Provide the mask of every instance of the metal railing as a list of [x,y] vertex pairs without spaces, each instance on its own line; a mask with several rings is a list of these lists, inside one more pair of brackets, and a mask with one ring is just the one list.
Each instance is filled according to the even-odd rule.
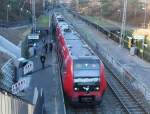
[[1,69],[2,75],[2,79],[1,77],[0,84],[1,82],[0,88],[5,89],[5,90],[10,92],[11,91],[11,87],[13,83],[15,78],[16,72],[15,66],[13,64],[13,59],[9,59],[2,67]]
[[5,91],[4,93],[0,92],[0,114],[33,114],[34,108],[34,106],[33,105],[23,101],[19,99],[12,97],[14,96],[8,95]]

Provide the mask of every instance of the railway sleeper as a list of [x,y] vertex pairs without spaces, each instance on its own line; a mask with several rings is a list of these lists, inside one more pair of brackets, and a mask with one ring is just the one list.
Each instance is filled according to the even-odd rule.
[[[113,78],[113,73],[111,76],[110,73],[107,74],[109,74],[111,78],[108,79],[111,79],[114,81],[113,84],[108,84],[111,86],[113,87],[111,87],[116,95],[116,96],[120,96],[119,95],[121,96],[124,96],[119,94],[122,94],[120,93],[124,91],[120,91],[118,91],[122,89],[122,90],[126,88],[124,84],[122,84],[120,80],[118,79],[112,79],[115,78],[114,76]],[[133,101],[132,96],[129,95],[131,94],[127,95],[131,98],[126,97],[128,98],[124,98],[123,97],[121,98],[121,97],[118,99],[121,99],[121,103],[122,102],[122,98],[125,99],[126,101],[128,99],[130,101],[127,105],[132,102],[130,100],[132,99]],[[125,92],[124,90],[125,93],[129,93],[130,92]],[[117,74],[115,73],[115,75],[119,75]],[[137,102],[132,103],[134,104]],[[108,81],[111,82],[113,81]],[[120,82],[118,82],[119,80]],[[125,107],[127,107],[126,105]],[[98,55],[99,55],[99,54],[98,53]],[[118,78],[118,77],[117,76],[117,78]],[[118,80],[118,81],[117,82],[117,80]],[[115,83],[115,84],[114,85],[114,83]],[[122,87],[123,86],[125,87]],[[116,88],[117,88],[117,89],[116,90]],[[126,91],[127,91],[127,90],[126,89]],[[142,110],[142,109],[141,108],[141,110]]]

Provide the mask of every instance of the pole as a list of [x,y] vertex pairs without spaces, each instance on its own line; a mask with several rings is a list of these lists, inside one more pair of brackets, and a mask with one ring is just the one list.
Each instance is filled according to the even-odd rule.
[[10,6],[9,4],[5,7],[7,7],[7,14],[6,19],[8,23],[9,15],[9,13],[8,15]]
[[33,29],[33,33],[37,32],[36,31],[36,22],[35,9],[35,0],[32,0],[32,19]]
[[43,12],[45,9],[45,0],[43,0]]
[[51,21],[51,19],[50,21],[51,17],[49,13],[49,27],[50,29]]
[[8,21],[8,5],[7,8],[7,18],[6,16],[7,19],[7,23]]
[[120,42],[120,46],[124,46],[124,40],[126,27],[126,20],[127,6],[127,0],[124,0],[124,4],[123,13],[122,21],[121,32]]
[[144,20],[144,28],[146,28],[146,24],[147,16],[147,0],[145,0],[145,7]]

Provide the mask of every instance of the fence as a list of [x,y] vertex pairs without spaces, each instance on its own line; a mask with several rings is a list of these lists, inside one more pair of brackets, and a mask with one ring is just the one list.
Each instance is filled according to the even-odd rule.
[[36,97],[34,97],[34,102],[32,101],[30,101],[34,103],[34,105],[33,105],[27,101],[23,99],[18,97],[19,96],[12,95],[11,88],[15,78],[16,74],[16,70],[13,62],[15,61],[12,59],[11,59],[7,61],[1,69],[2,73],[2,79],[0,81],[0,114],[43,114],[44,112],[44,94],[42,91],[40,96],[37,90],[37,94],[35,93],[33,94],[38,95],[36,99]]
[[13,59],[11,59],[7,61],[1,69],[2,75],[2,79],[0,81],[0,85],[1,83],[0,87],[3,89],[5,89],[5,90],[10,92],[11,91],[11,87],[13,83],[15,78],[16,72],[15,66],[13,64]]
[[7,95],[7,93],[3,92],[5,93],[0,92],[0,114],[33,114],[34,108],[34,106],[28,103],[13,97],[14,96]]

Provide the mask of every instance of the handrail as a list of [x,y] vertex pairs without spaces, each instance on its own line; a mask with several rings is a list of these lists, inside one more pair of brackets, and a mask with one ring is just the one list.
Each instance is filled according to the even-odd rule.
[[0,112],[3,114],[21,114],[22,109],[24,108],[24,110],[26,113],[27,114],[33,114],[34,109],[34,105],[24,102],[24,100],[16,99],[15,97],[11,96],[10,96],[5,92],[0,92],[0,103],[2,103],[0,106]]

